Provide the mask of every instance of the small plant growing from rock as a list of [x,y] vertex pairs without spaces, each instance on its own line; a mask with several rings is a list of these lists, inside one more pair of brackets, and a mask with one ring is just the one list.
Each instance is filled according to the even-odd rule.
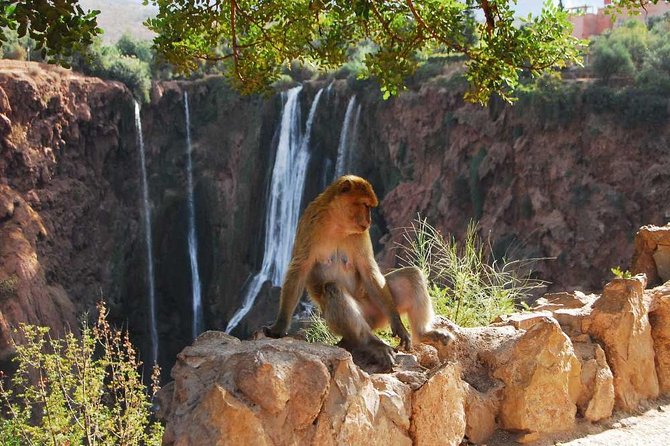
[[428,285],[436,314],[445,316],[461,326],[486,325],[498,316],[515,312],[515,305],[519,304],[527,298],[532,290],[545,286],[545,282],[531,277],[532,271],[530,267],[537,259],[509,261],[505,259],[493,260],[490,245],[484,244],[477,234],[477,224],[471,223],[468,227],[464,241],[460,244],[452,237],[445,237],[425,220],[419,217],[405,230],[398,257],[403,266],[416,266],[423,271],[428,280]]
[[625,279],[629,279],[633,277],[633,274],[628,270],[622,270],[620,266],[616,266],[616,267],[611,268],[611,272],[613,273],[616,278]]
[[[14,361],[18,368],[10,380],[6,377],[0,381],[0,406],[3,416],[0,420],[0,436],[2,444],[31,445],[160,445],[163,429],[160,424],[150,420],[151,397],[142,381],[139,369],[141,365],[127,333],[111,327],[106,319],[106,308],[102,303],[98,305],[99,317],[93,328],[83,323],[80,338],[69,332],[63,339],[50,338],[47,327],[21,325],[20,334],[27,342],[17,346]],[[159,369],[155,365],[152,375],[152,394],[158,390]]]
[[312,310],[310,317],[310,321],[309,325],[305,330],[305,338],[308,342],[317,343],[321,343],[329,345],[334,345],[339,342],[339,338],[332,333],[327,326],[325,321],[317,310]]
[[0,301],[8,299],[15,296],[17,291],[18,281],[18,276],[14,274],[0,280]]

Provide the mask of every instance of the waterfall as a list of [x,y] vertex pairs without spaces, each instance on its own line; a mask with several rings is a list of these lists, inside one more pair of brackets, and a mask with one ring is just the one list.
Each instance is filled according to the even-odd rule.
[[352,160],[352,155],[356,154],[357,144],[358,132],[361,114],[362,105],[360,102],[357,106],[352,130],[349,139],[349,147],[347,151],[348,156],[345,165],[349,171],[353,171],[354,168]]
[[288,91],[282,113],[275,163],[272,172],[269,202],[266,212],[265,223],[264,255],[260,271],[245,285],[242,305],[230,320],[225,331],[229,334],[250,310],[264,282],[269,280],[276,285],[280,284],[289,264],[293,242],[300,212],[300,208],[309,157],[309,145],[313,120],[323,89],[317,92],[309,112],[304,137],[301,135],[300,122],[300,109],[298,99],[303,86],[298,86]]
[[189,108],[188,93],[184,91],[184,98],[186,129],[187,161],[187,190],[188,224],[188,248],[190,261],[192,284],[192,298],[193,320],[192,326],[194,339],[201,333],[203,327],[203,313],[201,297],[201,287],[198,264],[197,236],[196,231],[194,194],[193,175],[192,145],[190,129],[190,113]]
[[[356,103],[356,97],[354,94],[350,99],[346,110],[339,141],[337,155],[335,171],[335,179],[345,174],[350,167],[351,147],[350,139],[352,127],[352,123],[351,122],[353,113]],[[360,106],[358,110],[360,113]]]
[[148,286],[149,326],[151,342],[151,364],[156,364],[158,359],[158,342],[157,323],[155,299],[155,283],[153,257],[153,245],[151,227],[151,211],[150,207],[145,152],[143,137],[139,103],[135,100],[135,122],[137,134],[137,141],[140,152],[140,165],[143,212],[143,223],[145,236],[146,260],[146,270]]

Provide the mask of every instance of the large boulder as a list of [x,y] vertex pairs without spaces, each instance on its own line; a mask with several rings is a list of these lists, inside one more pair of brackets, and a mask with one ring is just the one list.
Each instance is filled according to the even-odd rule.
[[662,227],[651,225],[643,226],[638,230],[635,240],[635,249],[630,269],[635,274],[641,273],[645,274],[650,285],[657,285],[663,282],[670,280],[670,223]]
[[[164,415],[168,421],[164,439],[164,445],[214,444],[265,444],[269,445],[302,444],[336,445],[343,444],[410,445],[411,393],[411,386],[402,381],[411,371],[399,378],[393,375],[369,375],[354,364],[349,353],[342,349],[290,339],[273,340],[267,339],[243,342],[219,332],[207,332],[180,353],[171,374],[176,383],[165,390],[171,393],[160,398],[170,407]],[[460,434],[457,444],[463,436],[460,420],[453,431]],[[441,382],[427,386],[442,388],[442,373],[434,377]],[[461,380],[454,371],[451,375],[457,384]]]
[[644,298],[644,289],[647,282],[643,274],[630,279],[615,279],[606,285],[600,298],[594,302],[588,330],[589,334],[602,344],[614,377],[615,403],[617,408],[628,411],[636,410],[642,400],[658,397],[659,393],[659,385],[654,360],[655,356],[647,305]]
[[569,338],[562,332],[559,325],[553,318],[544,317],[514,339],[507,343],[497,351],[486,356],[493,371],[493,376],[504,383],[499,415],[500,426],[504,429],[528,432],[552,432],[568,430],[574,425],[577,399],[580,389],[580,378],[581,368]]
[[665,394],[670,393],[670,281],[663,286],[655,288],[649,292],[651,301],[649,316],[651,327],[651,333],[654,345],[656,370],[659,383],[660,391]]
[[466,429],[465,409],[466,393],[464,385],[460,378],[460,367],[454,363],[447,363],[444,367],[438,370],[426,384],[414,393],[412,408],[412,422],[410,431],[415,444],[429,446],[433,445],[437,446],[446,445],[456,446],[460,444]]

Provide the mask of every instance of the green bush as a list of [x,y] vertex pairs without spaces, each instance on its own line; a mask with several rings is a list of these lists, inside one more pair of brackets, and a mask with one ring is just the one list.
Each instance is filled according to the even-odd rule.
[[77,55],[72,62],[72,67],[89,75],[111,80],[117,80],[127,85],[137,99],[143,102],[148,102],[151,86],[151,72],[149,63],[133,55],[124,55],[117,46],[105,46],[98,42],[91,46],[86,54]]
[[596,113],[612,112],[617,103],[616,91],[608,86],[600,84],[591,84],[584,90],[583,101],[586,109]]
[[121,55],[134,57],[148,64],[152,64],[154,61],[154,53],[151,46],[151,41],[135,39],[128,34],[123,34],[116,43],[116,46],[121,54]]
[[107,78],[120,81],[127,85],[137,98],[144,102],[149,102],[149,94],[151,87],[151,77],[148,64],[134,57],[122,56],[111,61],[102,74]]
[[477,226],[473,223],[469,224],[464,242],[459,244],[454,238],[446,238],[424,219],[418,218],[405,232],[403,236],[404,240],[400,247],[399,259],[404,266],[415,266],[421,269],[428,279],[429,289],[436,314],[445,316],[461,326],[487,325],[498,316],[514,312],[516,304],[523,302],[533,290],[544,286],[545,282],[532,278],[530,268],[537,259],[510,261],[505,259],[493,260],[490,244],[486,246],[477,235]]
[[[41,445],[160,445],[163,428],[159,423],[150,420],[151,399],[138,371],[141,364],[126,332],[111,328],[106,319],[106,309],[101,303],[98,308],[100,315],[96,324],[91,328],[84,323],[80,339],[70,332],[62,339],[51,339],[48,328],[22,324],[19,334],[26,342],[17,346],[14,360],[18,369],[11,378],[0,381],[0,400],[3,416],[0,426],[0,437],[2,444]],[[156,365],[152,375],[152,393],[156,393],[159,370]]]
[[561,79],[554,76],[544,76],[527,85],[520,88],[519,95],[519,104],[521,107],[532,108],[533,114],[541,124],[557,124],[561,126],[568,125],[574,121],[576,114],[579,110],[579,102],[581,91],[578,85],[571,83],[563,82]]
[[13,274],[5,278],[0,279],[0,301],[16,296],[18,282],[19,280],[17,275]]
[[628,77],[633,75],[635,71],[635,67],[630,54],[624,46],[616,43],[612,44],[604,39],[596,42],[591,52],[592,62],[592,66],[594,74],[605,82],[609,82],[613,77],[618,76]]

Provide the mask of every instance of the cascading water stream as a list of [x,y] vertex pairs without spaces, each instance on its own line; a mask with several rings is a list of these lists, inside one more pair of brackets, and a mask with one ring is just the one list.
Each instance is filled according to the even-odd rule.
[[143,210],[143,223],[145,236],[147,279],[148,285],[149,327],[151,343],[151,364],[156,364],[158,360],[158,340],[155,295],[155,283],[153,257],[153,245],[151,227],[151,210],[150,206],[145,151],[143,137],[139,103],[135,100],[135,122],[137,134],[137,141],[140,152],[140,163],[141,183]]
[[335,171],[335,179],[345,174],[347,169],[349,169],[350,147],[351,145],[349,140],[350,138],[352,124],[351,122],[356,102],[356,97],[355,95],[350,98],[348,103],[340,135],[338,147]]
[[188,232],[187,237],[191,271],[192,285],[192,304],[193,314],[192,331],[194,340],[202,331],[203,327],[203,313],[201,297],[201,286],[199,274],[197,240],[195,216],[195,205],[194,196],[193,173],[192,146],[190,127],[190,115],[188,93],[184,91],[184,98],[186,129],[187,159],[187,192]]
[[261,269],[245,286],[242,305],[230,320],[225,331],[229,334],[250,310],[264,282],[269,280],[276,285],[280,284],[287,269],[299,216],[301,202],[309,157],[309,145],[313,120],[323,89],[317,92],[309,112],[304,137],[300,133],[300,109],[298,99],[303,86],[298,86],[288,91],[283,109],[275,161],[272,173],[269,203],[265,218],[265,230],[264,253]]

